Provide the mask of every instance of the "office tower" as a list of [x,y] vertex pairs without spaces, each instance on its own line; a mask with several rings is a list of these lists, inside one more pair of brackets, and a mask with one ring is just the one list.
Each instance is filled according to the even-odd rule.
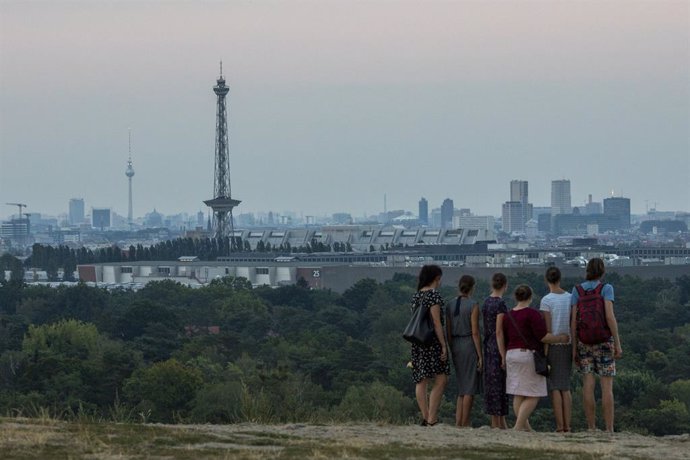
[[441,228],[451,228],[454,210],[454,204],[452,200],[447,197],[443,202],[441,208]]
[[510,202],[520,202],[522,206],[522,218],[523,224],[532,218],[532,206],[529,202],[528,193],[528,182],[521,180],[512,180],[510,184]]
[[419,202],[419,223],[422,225],[428,225],[429,221],[428,206],[428,202],[426,198],[422,197]]
[[561,214],[572,214],[570,182],[570,180],[556,180],[552,181],[551,194],[551,215],[553,216]]
[[81,198],[74,198],[69,200],[69,221],[71,225],[78,225],[84,222],[85,215],[84,200]]
[[518,232],[524,232],[525,225],[522,202],[518,201],[507,201],[502,206],[502,230],[507,233]]
[[108,208],[92,208],[92,227],[96,228],[103,229],[111,226],[111,210]]
[[619,223],[617,229],[622,230],[627,230],[631,228],[630,198],[616,197],[611,197],[603,199],[603,215],[617,218]]

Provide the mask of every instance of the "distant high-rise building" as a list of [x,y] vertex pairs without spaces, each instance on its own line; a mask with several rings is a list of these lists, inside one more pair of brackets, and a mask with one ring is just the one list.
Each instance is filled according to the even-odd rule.
[[510,183],[510,201],[521,201],[525,206],[528,202],[528,182],[521,180],[512,180]]
[[512,180],[510,183],[510,202],[519,202],[522,204],[523,222],[523,226],[528,220],[532,219],[532,206],[529,202],[528,191],[528,182],[521,180]]
[[551,215],[553,216],[561,214],[572,214],[570,180],[552,180],[551,195]]
[[101,229],[102,230],[111,226],[111,210],[108,208],[92,208],[92,227]]
[[422,197],[419,202],[419,223],[423,225],[429,225],[428,203],[427,199],[423,197]]
[[441,228],[451,228],[454,210],[454,204],[452,200],[447,197],[443,202],[441,208]]
[[204,223],[204,213],[201,211],[200,210],[197,214],[197,226],[202,227],[203,227]]
[[602,212],[602,203],[598,202],[593,202],[592,200],[592,196],[590,193],[588,196],[588,201],[585,205],[584,209],[586,214],[590,215],[595,214],[601,214]]
[[431,210],[430,217],[430,226],[433,227],[442,227],[441,208],[435,208]]
[[503,204],[502,209],[502,230],[507,233],[518,232],[524,232],[525,226],[523,204],[519,201],[508,201]]
[[69,200],[69,221],[71,225],[77,225],[83,223],[85,216],[84,200],[81,198],[74,198]]
[[611,197],[603,200],[603,214],[606,216],[614,217],[619,220],[620,230],[630,230],[631,222],[630,199],[621,197]]

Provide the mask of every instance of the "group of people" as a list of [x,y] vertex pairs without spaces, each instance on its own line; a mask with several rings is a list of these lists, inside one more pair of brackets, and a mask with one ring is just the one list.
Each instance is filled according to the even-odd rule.
[[[529,417],[542,397],[551,396],[557,432],[571,432],[571,407],[570,377],[573,363],[583,376],[583,403],[588,430],[596,430],[595,377],[600,377],[603,415],[606,431],[614,432],[613,378],[616,372],[614,361],[622,356],[621,342],[613,309],[614,291],[612,286],[602,281],[605,271],[603,259],[593,258],[587,264],[585,282],[577,284],[571,294],[560,287],[561,273],[557,267],[548,267],[544,278],[550,292],[542,298],[539,309],[532,308],[532,289],[522,283],[513,291],[514,305],[510,310],[503,299],[508,287],[506,275],[496,272],[491,279],[491,292],[481,305],[474,298],[475,278],[466,274],[458,280],[458,296],[447,304],[438,291],[443,271],[436,265],[426,265],[421,269],[417,290],[412,300],[412,308],[426,308],[433,323],[434,334],[426,344],[412,344],[412,373],[423,426],[432,426],[438,424],[438,415],[452,360],[458,386],[455,422],[458,427],[468,427],[475,395],[483,393],[484,412],[491,417],[491,428],[507,429],[509,398],[512,394],[516,430],[531,431]],[[545,355],[548,366],[548,378],[535,371],[535,353]],[[483,341],[480,330],[480,319],[483,323]]]

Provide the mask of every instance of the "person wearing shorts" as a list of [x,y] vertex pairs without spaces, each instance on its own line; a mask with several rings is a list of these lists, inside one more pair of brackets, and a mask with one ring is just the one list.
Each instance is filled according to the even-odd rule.
[[[571,324],[571,335],[573,342],[573,360],[583,376],[583,404],[588,427],[590,431],[596,430],[596,408],[594,392],[596,381],[596,376],[599,376],[602,396],[602,409],[605,425],[605,430],[611,434],[614,430],[614,412],[613,379],[616,373],[615,360],[622,358],[622,349],[615,316],[613,311],[614,293],[613,287],[609,284],[605,284],[600,292],[604,299],[606,323],[611,333],[611,337],[606,342],[590,345],[579,342],[577,334],[577,304],[579,296],[577,289],[573,289],[571,300],[572,307]],[[604,261],[599,258],[593,258],[588,262],[586,270],[586,281],[580,284],[586,290],[594,289],[600,284],[605,272]]]

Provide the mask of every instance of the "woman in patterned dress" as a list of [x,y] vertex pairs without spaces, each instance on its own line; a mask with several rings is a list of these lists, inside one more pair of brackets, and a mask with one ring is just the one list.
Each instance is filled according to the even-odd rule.
[[507,289],[507,277],[501,273],[495,273],[492,278],[492,291],[490,295],[484,302],[482,308],[484,331],[484,411],[491,416],[491,428],[507,429],[506,416],[508,412],[508,397],[506,393],[506,375],[502,365],[497,339],[502,340],[503,332],[502,328],[497,328],[498,318],[503,316],[508,310],[502,298]]
[[[447,347],[444,332],[444,301],[437,290],[440,285],[442,273],[441,267],[434,265],[424,265],[419,274],[418,290],[412,300],[412,309],[419,308],[427,308],[434,324],[435,335],[427,345],[412,344],[412,371],[413,379],[416,385],[415,391],[417,402],[422,415],[422,426],[432,426],[438,424],[438,412],[450,370]],[[429,396],[427,394],[427,388],[433,379],[433,386]]]

